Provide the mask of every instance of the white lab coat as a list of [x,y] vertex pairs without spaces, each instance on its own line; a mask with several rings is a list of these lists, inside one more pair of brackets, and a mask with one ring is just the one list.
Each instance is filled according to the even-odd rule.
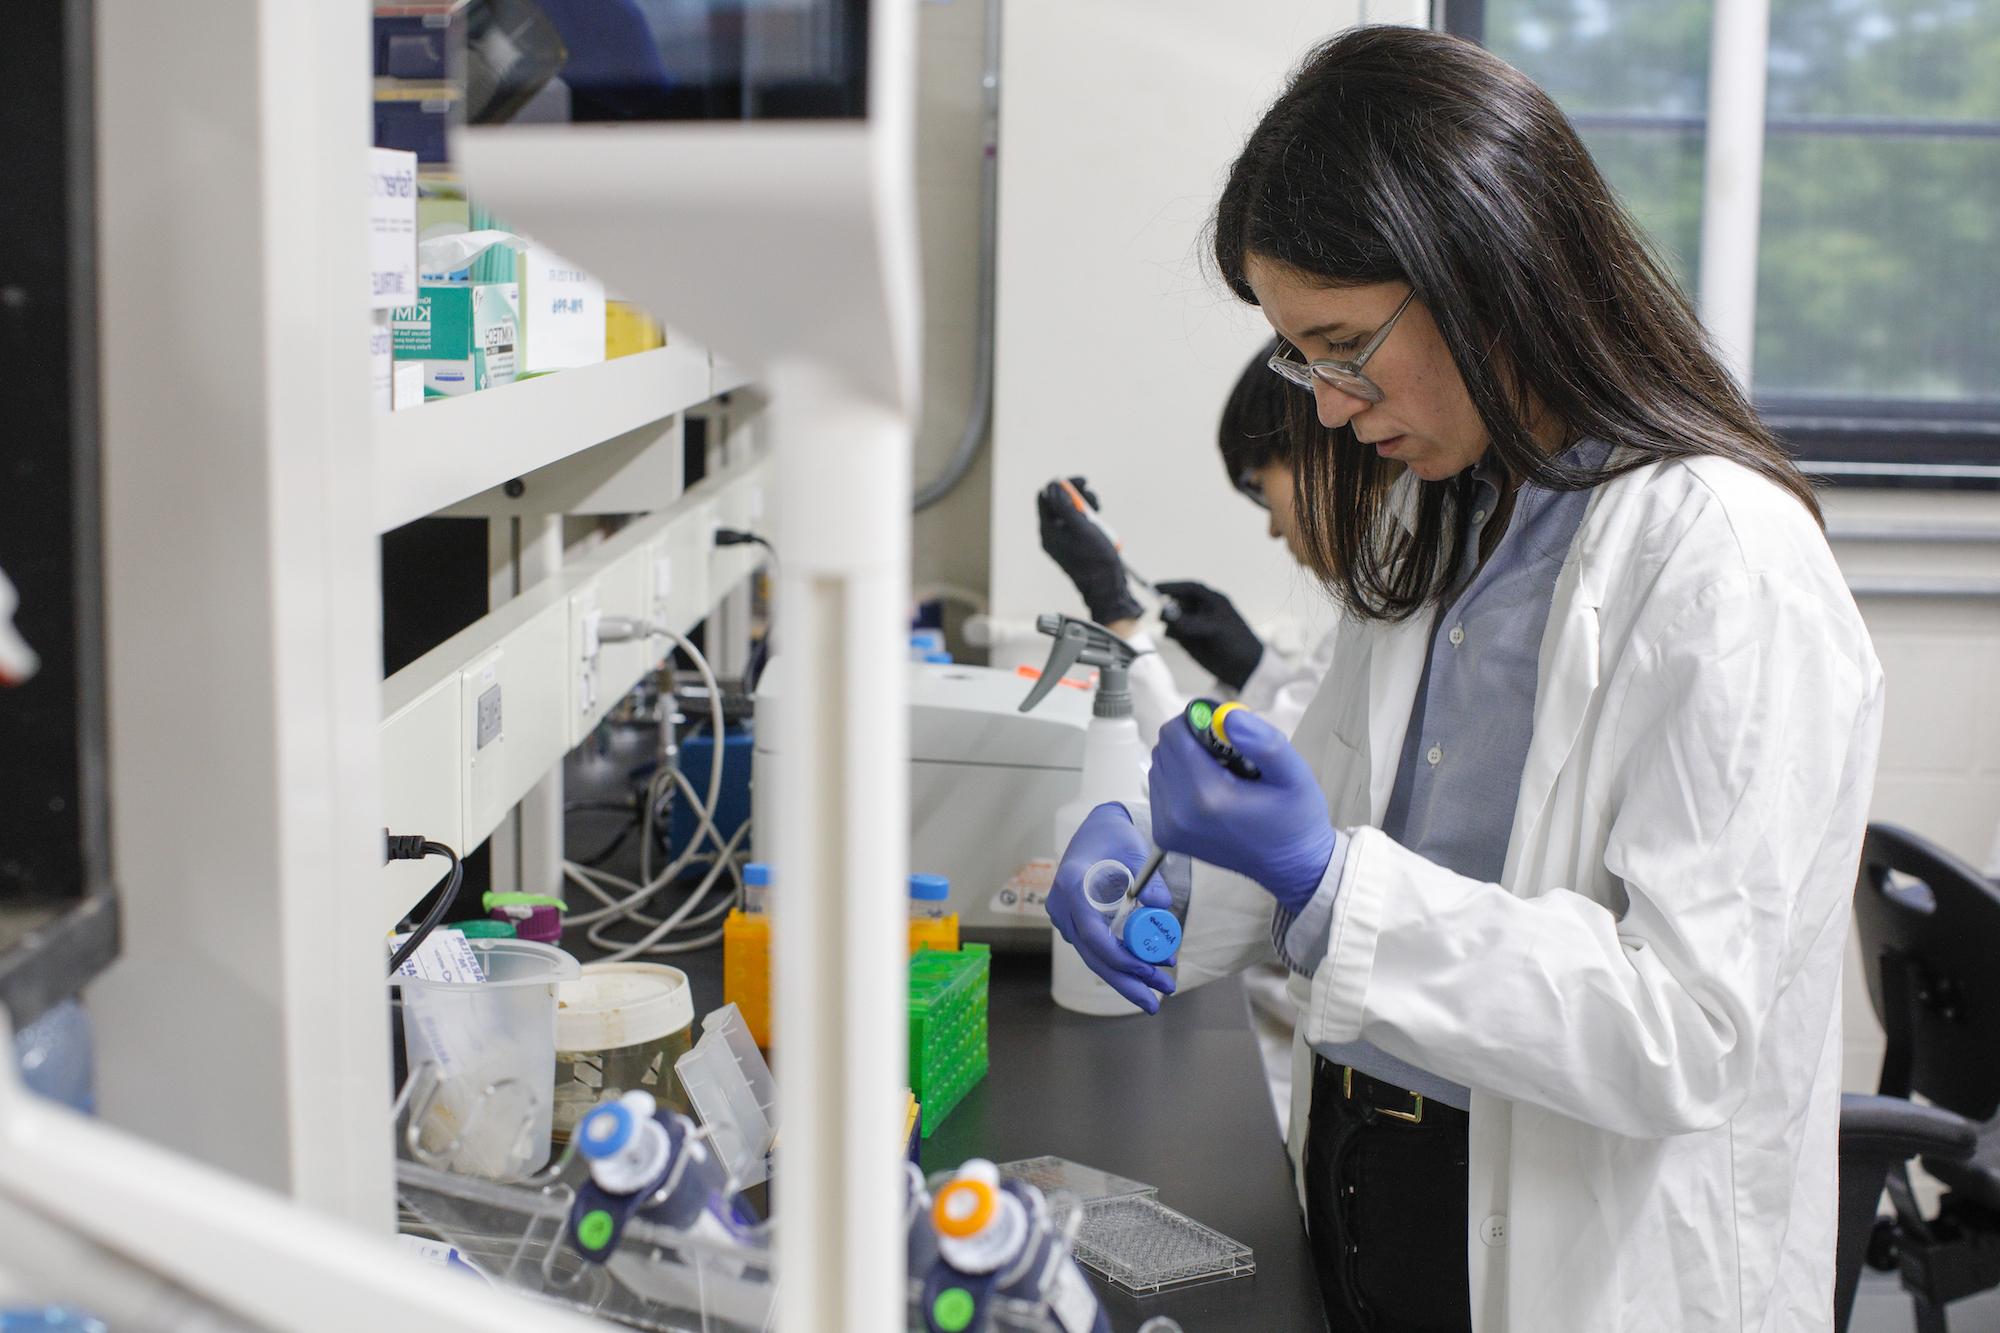
[[[1564,1333],[1825,1330],[1831,1322],[1841,1041],[1839,991],[1853,884],[1878,750],[1883,679],[1868,637],[1822,535],[1796,500],[1737,464],[1707,459],[1651,465],[1599,487],[1561,570],[1543,642],[1534,722],[1501,883],[1478,883],[1404,850],[1380,832],[1429,638],[1430,621],[1344,623],[1334,671],[1293,738],[1320,778],[1335,825],[1351,829],[1328,950],[1311,981],[1293,981],[1304,1017],[1295,1049],[1292,1152],[1298,1163],[1310,1094],[1308,1043],[1363,1040],[1471,1089],[1468,1256],[1476,1333]],[[1272,900],[1251,882],[1198,865],[1178,974],[1184,987],[1268,953]]]

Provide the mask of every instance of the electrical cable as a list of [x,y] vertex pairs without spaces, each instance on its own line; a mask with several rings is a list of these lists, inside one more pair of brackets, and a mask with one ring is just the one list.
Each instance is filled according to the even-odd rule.
[[[563,862],[564,877],[594,895],[605,906],[566,918],[565,927],[588,927],[587,938],[603,947],[618,950],[607,961],[620,961],[647,952],[680,952],[714,943],[720,934],[664,945],[659,942],[674,931],[713,920],[721,908],[689,920],[725,870],[730,872],[740,894],[740,874],[732,861],[748,826],[747,821],[731,839],[723,840],[713,818],[721,796],[725,728],[721,704],[722,690],[703,654],[682,635],[657,623],[610,617],[600,624],[600,639],[609,643],[658,634],[671,639],[692,661],[708,693],[711,726],[715,737],[706,798],[698,797],[685,775],[676,768],[662,767],[647,783],[641,814],[642,831],[639,883],[572,860]],[[672,783],[687,797],[698,827],[684,852],[654,876],[650,854],[662,789]],[[638,909],[696,863],[714,862],[688,900],[661,921],[644,916]],[[628,919],[653,926],[651,933],[630,945],[604,935],[613,924]],[[711,857],[701,851],[704,841],[713,842],[719,851]],[[624,897],[614,897],[606,888],[624,890]],[[722,909],[734,904],[725,899]]]
[[450,866],[444,880],[434,890],[437,899],[429,911],[400,947],[391,955],[387,974],[394,977],[402,966],[447,915],[463,879],[463,866],[456,851],[442,843],[424,839],[419,835],[386,834],[386,860],[413,860],[431,856],[442,856],[449,859]]
[[704,900],[724,871],[731,868],[735,851],[750,828],[747,820],[723,847],[714,864],[684,904],[641,939],[628,943],[601,938],[601,932],[613,923],[609,919],[590,930],[589,937],[594,944],[620,946],[600,960],[606,962],[626,961],[648,953],[684,952],[709,945],[722,936],[718,931],[711,938],[661,946],[660,941],[687,922],[694,909]]

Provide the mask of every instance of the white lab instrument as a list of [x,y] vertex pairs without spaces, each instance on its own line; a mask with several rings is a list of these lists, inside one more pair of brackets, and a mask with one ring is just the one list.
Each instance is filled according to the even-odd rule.
[[[959,915],[961,937],[1000,944],[1042,945],[1052,934],[1042,902],[1059,845],[1051,845],[1051,831],[1057,810],[1078,790],[1090,710],[1088,689],[1058,686],[1034,712],[1022,714],[1018,705],[1032,682],[1013,672],[974,666],[912,662],[908,666],[910,863],[950,880],[949,910]],[[774,784],[764,780],[784,742],[784,703],[776,672],[767,672],[758,689],[752,827],[760,859],[771,851],[767,839],[783,825]]]

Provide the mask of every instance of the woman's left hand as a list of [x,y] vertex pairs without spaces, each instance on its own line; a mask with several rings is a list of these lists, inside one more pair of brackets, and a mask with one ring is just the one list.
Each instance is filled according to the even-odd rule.
[[1260,778],[1246,779],[1227,771],[1178,716],[1163,727],[1151,760],[1150,789],[1152,832],[1156,844],[1244,875],[1264,886],[1287,911],[1297,912],[1312,898],[1324,876],[1336,842],[1323,795],[1310,768],[1280,731],[1246,710],[1232,710],[1224,723],[1227,741],[1262,770]]

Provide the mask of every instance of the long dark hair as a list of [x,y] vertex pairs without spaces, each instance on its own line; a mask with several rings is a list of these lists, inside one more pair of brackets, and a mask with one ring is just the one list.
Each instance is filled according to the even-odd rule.
[[1268,368],[1268,362],[1280,347],[1276,338],[1265,341],[1244,367],[1225,404],[1218,426],[1218,448],[1231,485],[1239,487],[1245,475],[1290,455],[1294,424],[1293,399],[1302,395]]
[[[1518,478],[1556,489],[1583,489],[1653,461],[1711,454],[1733,459],[1790,491],[1819,519],[1815,495],[1714,354],[1687,300],[1616,200],[1561,110],[1532,81],[1475,44],[1420,28],[1354,28],[1315,49],[1258,124],[1230,171],[1212,223],[1213,255],[1233,292],[1255,305],[1244,268],[1253,253],[1334,287],[1408,281],[1435,321],[1488,434],[1492,456]],[[1412,511],[1390,516],[1392,468],[1344,429],[1293,431],[1298,522],[1309,564],[1335,595],[1361,616],[1402,620],[1444,594],[1468,538],[1461,500],[1469,477],[1419,483]],[[1560,465],[1537,444],[1525,420],[1537,403],[1575,439],[1594,438],[1614,447],[1610,461],[1594,470]]]

